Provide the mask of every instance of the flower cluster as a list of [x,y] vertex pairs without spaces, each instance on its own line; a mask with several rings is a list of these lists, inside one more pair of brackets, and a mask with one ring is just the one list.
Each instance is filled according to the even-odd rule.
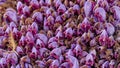
[[9,0],[2,0],[4,1],[0,1],[0,51],[0,68],[120,68],[120,1],[118,0],[16,0],[11,1]]

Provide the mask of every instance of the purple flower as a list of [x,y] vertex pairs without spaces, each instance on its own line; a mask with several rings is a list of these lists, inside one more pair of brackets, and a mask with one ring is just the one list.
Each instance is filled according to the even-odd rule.
[[81,29],[86,32],[90,29],[91,26],[89,21],[87,17],[85,17],[81,24]]
[[86,1],[84,5],[84,11],[87,18],[90,14],[92,10],[92,3],[90,1]]
[[105,21],[106,19],[106,11],[103,9],[105,8],[99,7],[95,9],[94,13],[98,20],[101,21]]
[[37,49],[45,47],[45,45],[42,40],[38,39],[36,41],[36,48],[39,48]]
[[28,27],[28,31],[30,31],[34,36],[38,31],[38,26],[36,22],[34,22]]
[[39,23],[43,21],[43,16],[41,12],[35,12],[32,17],[34,20],[35,21]]
[[16,23],[12,22],[10,22],[10,27],[13,31],[13,28],[17,28],[17,27]]
[[114,14],[114,18],[120,20],[120,13],[119,15],[120,11],[120,7],[116,6],[113,6],[111,9],[111,10]]
[[76,57],[69,55],[67,56],[66,57],[66,58],[72,68],[79,68],[79,63]]
[[43,68],[46,66],[45,62],[38,60],[34,62],[36,63],[38,67]]
[[71,39],[73,34],[73,30],[70,26],[70,28],[67,28],[64,33],[66,38],[67,38]]
[[20,1],[18,1],[17,6],[17,10],[20,15],[22,12],[22,8],[24,7],[22,2]]
[[54,0],[55,6],[57,8],[62,4],[61,0]]
[[53,49],[50,53],[50,55],[57,59],[60,57],[61,53],[62,53],[60,48],[57,48]]
[[56,38],[59,39],[63,38],[63,34],[62,31],[58,31],[56,35]]
[[76,44],[76,46],[73,51],[76,56],[80,56],[82,53],[82,49],[79,44]]
[[22,35],[19,41],[19,45],[22,46],[24,46],[26,44],[25,39],[24,35],[23,37]]
[[46,17],[49,17],[52,13],[52,9],[50,8],[46,10]]
[[115,31],[115,27],[110,23],[105,23],[105,27],[107,32],[109,35],[113,35]]
[[76,14],[80,14],[80,8],[78,4],[76,4],[73,6],[73,10],[75,14],[78,13]]
[[29,16],[30,14],[30,10],[28,6],[24,6],[22,9],[22,11],[25,16]]
[[30,59],[27,55],[26,56],[22,56],[20,59],[20,62],[23,63],[30,63],[31,60]]
[[24,55],[24,53],[23,49],[19,46],[16,47],[16,51],[20,56],[23,55]]
[[74,56],[74,54],[72,50],[70,48],[66,53],[65,55],[67,56],[70,55]]
[[94,58],[93,58],[92,54],[88,54],[86,57],[86,65],[88,65],[93,66],[94,62]]
[[99,38],[99,41],[100,45],[107,45],[108,39],[108,35],[106,31],[107,30],[103,30]]
[[[41,58],[41,59],[47,57],[48,57],[49,53],[49,50],[46,48],[40,48],[38,53],[38,55],[39,53],[38,58]],[[39,56],[40,56],[41,57],[39,57]]]
[[114,37],[112,36],[110,36],[108,40],[108,47],[112,47],[115,43]]
[[114,68],[115,64],[115,60],[111,60],[109,64],[109,66],[110,68]]
[[50,66],[50,68],[58,68],[60,64],[58,60],[53,60]]
[[64,22],[63,21],[61,16],[57,16],[55,20],[55,22],[60,23]]
[[57,9],[58,13],[59,14],[63,14],[66,10],[66,6],[64,4],[60,4],[59,8]]
[[69,68],[70,66],[71,65],[67,62],[65,62],[61,64],[60,67],[61,68]]
[[42,42],[46,45],[48,41],[48,39],[46,35],[44,34],[39,34],[41,33],[37,34],[36,33],[36,38],[41,39],[39,40],[44,41]]
[[8,64],[16,65],[18,62],[18,57],[16,53],[14,52],[8,52],[8,55],[6,55],[6,59]]
[[0,61],[0,67],[2,68],[7,67],[7,62],[6,58],[1,58]]
[[109,61],[105,61],[102,65],[101,67],[104,68],[108,68],[109,66]]
[[31,8],[38,9],[39,7],[39,5],[38,0],[31,0],[30,5],[33,7]]
[[48,46],[48,48],[52,49],[51,48],[53,49],[58,47],[59,46],[57,42],[51,42]]
[[8,22],[12,22],[12,21],[17,23],[17,15],[15,10],[11,8],[8,8],[3,16],[4,20]]
[[35,38],[34,40],[34,38],[33,34],[31,32],[27,32],[25,37],[26,41],[27,44],[31,46],[32,45],[33,46]]
[[38,57],[38,53],[36,48],[34,47],[33,46],[32,51],[30,54],[30,57],[34,59],[36,59]]

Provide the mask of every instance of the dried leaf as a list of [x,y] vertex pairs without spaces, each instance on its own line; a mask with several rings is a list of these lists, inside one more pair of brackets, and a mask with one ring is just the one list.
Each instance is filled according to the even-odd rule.
[[8,38],[9,45],[8,46],[12,48],[13,52],[15,50],[16,46],[17,46],[13,37],[13,35],[12,30],[9,35],[9,40]]
[[27,25],[32,24],[33,20],[32,18],[27,18],[25,21],[26,26]]

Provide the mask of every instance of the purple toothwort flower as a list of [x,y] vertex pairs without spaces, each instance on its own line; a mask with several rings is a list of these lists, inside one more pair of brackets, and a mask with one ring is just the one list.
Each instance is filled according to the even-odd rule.
[[105,61],[102,65],[101,67],[104,68],[109,68],[109,61]]
[[30,14],[30,10],[28,6],[24,6],[22,9],[22,11],[25,16],[29,16]]
[[62,4],[61,0],[54,0],[55,6],[57,8]]
[[51,6],[52,4],[52,0],[45,0],[45,1],[47,5],[47,6]]
[[24,57],[23,55],[20,59],[20,63],[30,63],[31,60],[30,59],[26,54]]
[[48,41],[48,37],[44,34],[38,33],[37,35],[36,33],[36,38],[42,40],[40,41],[44,41],[42,42],[46,45]]
[[17,28],[17,26],[14,22],[10,22],[10,27],[13,31],[13,28]]
[[36,42],[36,47],[37,49],[45,47],[45,45],[43,41],[39,39],[37,39]]
[[44,0],[40,0],[39,2],[40,6],[41,6],[45,5],[45,1]]
[[100,35],[99,40],[100,45],[107,45],[108,37],[108,33],[107,35],[106,29],[105,31],[104,29]]
[[33,22],[32,24],[28,26],[27,31],[31,32],[34,36],[36,34],[38,30],[38,26],[36,22]]
[[33,68],[31,64],[27,63],[25,63],[24,66],[24,68]]
[[110,68],[114,68],[115,64],[115,60],[111,60],[109,64],[109,66]]
[[4,35],[4,31],[3,27],[0,27],[0,36],[3,36]]
[[55,22],[60,23],[64,22],[62,21],[62,17],[61,16],[57,16],[55,20]]
[[75,14],[78,13],[76,14],[80,14],[80,8],[78,4],[76,4],[73,6],[73,10]]
[[48,42],[48,44],[53,42],[57,42],[57,41],[56,37],[51,37]]
[[11,21],[16,22],[17,22],[17,14],[15,10],[11,8],[8,8],[3,16],[4,20],[8,22],[13,22]]
[[36,63],[38,67],[43,68],[45,67],[45,62],[38,60],[34,63]]
[[81,29],[86,32],[90,29],[90,26],[91,28],[90,22],[87,17],[85,17],[81,24]]
[[49,54],[49,50],[46,48],[40,48],[38,53],[39,55],[37,56],[41,56],[37,58],[44,58],[48,56]]
[[98,5],[103,8],[107,11],[109,11],[110,5],[107,0],[97,0],[97,5]]
[[48,46],[48,48],[52,49],[51,48],[53,49],[58,47],[59,46],[57,42],[51,42]]
[[64,4],[60,4],[60,5],[57,11],[58,11],[58,14],[63,14],[66,10],[66,6]]
[[110,23],[105,23],[105,27],[107,32],[109,35],[113,35],[115,31],[115,27]]
[[34,59],[36,59],[38,55],[37,50],[34,46],[32,49],[32,52],[30,53],[30,57]]
[[41,12],[35,12],[32,17],[34,20],[35,21],[39,23],[43,21],[43,16]]
[[18,1],[17,6],[17,10],[20,15],[22,12],[22,8],[24,7],[21,1]]
[[90,51],[91,56],[92,55],[94,59],[96,59],[97,53],[95,49],[91,50]]
[[119,15],[120,11],[120,7],[118,6],[113,6],[111,10],[114,14],[114,18],[118,19],[119,21],[120,19],[120,13]]
[[16,40],[19,40],[21,38],[21,34],[18,30],[17,28],[13,28],[13,35]]
[[94,46],[97,45],[97,42],[95,38],[90,41],[90,46]]
[[108,47],[112,47],[115,43],[114,37],[112,36],[110,36],[108,40]]
[[74,56],[74,54],[72,50],[73,49],[69,49],[66,53],[65,55],[67,56],[70,55]]
[[7,59],[5,58],[1,58],[0,61],[0,67],[3,68],[7,66]]
[[64,61],[64,57],[61,55],[58,60],[59,60],[60,63],[63,63]]
[[92,54],[88,54],[86,57],[86,65],[88,65],[93,66],[94,62],[94,58],[93,58]]
[[66,29],[64,33],[66,38],[67,38],[71,39],[73,34],[73,29],[70,27]]
[[55,20],[53,16],[50,16],[48,17],[46,23],[47,21],[47,26],[51,27],[49,26],[52,25],[56,22],[54,22]]
[[67,58],[67,60],[72,68],[79,68],[79,63],[76,57],[69,55],[65,57]]
[[53,60],[50,66],[50,68],[58,68],[60,64],[58,60]]
[[103,9],[105,8],[99,7],[95,9],[94,13],[98,20],[101,21],[105,21],[106,19],[106,11]]
[[8,35],[12,29],[8,26],[5,31],[5,35]]
[[73,51],[76,56],[80,56],[82,53],[82,49],[79,44],[76,44],[76,46]]
[[16,65],[18,62],[18,57],[16,53],[14,52],[8,52],[8,55],[6,57],[8,65],[9,64]]
[[55,58],[59,58],[61,54],[61,49],[60,48],[57,48],[53,49],[50,53],[50,55],[54,57]]
[[52,8],[48,8],[46,11],[46,17],[50,16],[52,14],[51,9]]
[[31,32],[27,32],[25,37],[26,41],[26,43],[32,45],[33,46],[35,38],[34,40],[34,38],[33,34]]
[[70,64],[67,62],[65,62],[61,64],[60,67],[61,68],[69,68]]
[[33,9],[38,9],[39,8],[39,4],[38,0],[31,0],[30,5],[31,5]]
[[16,51],[21,57],[21,55],[25,55],[24,54],[22,47],[18,46],[16,47]]
[[92,10],[92,3],[90,1],[86,1],[84,5],[84,11],[87,18],[90,14]]
[[24,46],[26,44],[25,39],[24,35],[23,37],[22,35],[19,41],[19,45],[22,46]]
[[62,31],[58,31],[56,35],[56,38],[59,39],[63,38],[63,34]]

